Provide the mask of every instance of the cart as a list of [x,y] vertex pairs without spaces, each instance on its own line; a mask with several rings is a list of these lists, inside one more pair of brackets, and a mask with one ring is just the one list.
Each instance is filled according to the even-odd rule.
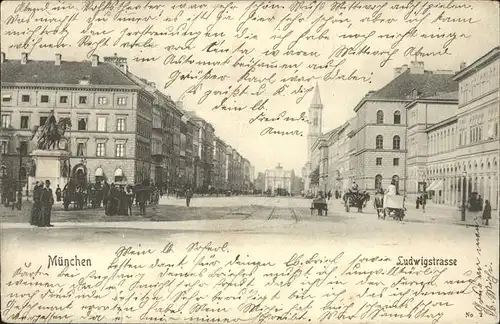
[[318,216],[323,216],[323,211],[325,212],[325,216],[327,216],[328,208],[328,206],[326,200],[327,199],[321,198],[317,199],[314,199],[312,203],[311,204],[311,209],[310,207],[311,213],[311,217],[316,209],[318,212]]
[[388,216],[392,217],[394,219],[401,221],[404,219],[405,215],[406,208],[404,206],[404,196],[396,195],[386,195],[385,194],[383,203],[384,213],[384,219]]

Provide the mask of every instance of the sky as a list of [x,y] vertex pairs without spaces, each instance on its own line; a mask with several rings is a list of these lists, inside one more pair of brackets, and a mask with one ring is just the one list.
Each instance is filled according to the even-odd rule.
[[[156,83],[157,87],[176,100],[182,99],[184,108],[195,112],[213,125],[217,136],[236,149],[255,166],[256,175],[280,163],[285,169],[294,169],[298,175],[307,158],[306,139],[309,124],[303,122],[249,123],[249,119],[257,116],[260,111],[224,111],[212,109],[224,98],[210,95],[203,103],[199,103],[201,94],[208,90],[223,90],[241,84],[237,81],[248,68],[213,67],[212,74],[227,75],[225,80],[204,80],[201,90],[194,94],[181,95],[199,81],[193,79],[177,80],[164,91],[163,87],[175,71],[193,76],[206,73],[209,68],[203,66],[163,64],[163,60],[170,55],[193,55],[198,60],[223,60],[243,42],[252,52],[244,56],[246,60],[276,61],[280,64],[304,63],[297,69],[257,69],[251,76],[266,78],[276,73],[276,82],[268,85],[266,93],[259,96],[241,96],[227,100],[227,104],[233,106],[252,106],[258,99],[267,100],[264,112],[271,118],[285,110],[288,116],[297,117],[307,110],[314,94],[312,90],[297,104],[298,96],[290,93],[274,96],[270,94],[286,83],[292,88],[309,88],[318,83],[323,104],[323,132],[327,131],[342,124],[354,115],[353,108],[368,91],[380,89],[393,78],[394,68],[409,63],[414,58],[404,54],[405,48],[423,46],[425,51],[437,52],[443,49],[444,39],[407,38],[400,43],[400,51],[381,68],[381,57],[361,55],[347,56],[341,71],[348,74],[354,70],[360,75],[371,77],[369,82],[312,79],[304,82],[287,83],[278,81],[281,77],[324,76],[324,71],[305,69],[306,65],[324,63],[333,51],[344,45],[353,47],[361,38],[340,38],[341,33],[369,34],[373,30],[379,35],[407,30],[415,24],[403,22],[406,11],[389,10],[395,3],[405,7],[409,2],[390,2],[377,12],[377,6],[383,6],[384,2],[363,2],[363,6],[374,6],[374,8],[332,9],[338,2],[312,3],[311,8],[290,8],[294,2],[254,3],[243,1],[232,4],[225,2],[190,2],[190,4],[205,4],[207,12],[219,4],[229,7],[227,11],[216,8],[210,19],[192,19],[204,10],[184,7],[170,7],[182,2],[150,2],[150,9],[144,8],[146,2],[132,2],[128,8],[115,9],[107,15],[108,9],[82,10],[82,2],[50,2],[47,10],[43,10],[44,2],[32,2],[22,7],[18,1],[2,2],[2,30],[1,47],[7,58],[19,59],[24,49],[12,46],[26,41],[31,30],[47,21],[36,18],[61,19],[78,11],[79,17],[65,29],[61,27],[52,34],[36,31],[33,38],[43,37],[42,43],[54,43],[64,35],[65,48],[30,48],[30,58],[37,60],[53,60],[56,52],[62,54],[63,60],[79,61],[88,59],[91,47],[79,47],[78,43],[89,31],[83,33],[91,16],[104,17],[109,20],[105,22],[94,21],[91,38],[94,43],[108,36],[110,40],[105,46],[102,42],[95,53],[102,57],[117,54],[128,58],[129,71]],[[445,14],[451,17],[474,20],[478,23],[432,22],[444,9],[440,8],[428,9],[429,15],[418,27],[419,32],[468,34],[468,38],[456,38],[448,48],[451,55],[418,57],[425,65],[426,70],[457,70],[462,60],[469,64],[499,44],[498,6],[493,3],[475,2],[464,8],[447,10]],[[137,34],[127,36],[127,32],[143,31],[152,22],[145,19],[157,15],[163,20],[154,24],[154,31],[170,31],[181,28],[183,22],[193,23],[189,30],[206,32],[207,26],[214,24],[212,32],[226,33],[224,37],[199,36],[191,49],[173,48],[184,44],[190,37],[166,35],[154,37],[155,48],[119,46],[138,38]],[[289,40],[295,39],[309,29],[309,34],[317,37],[303,38],[292,48],[297,51],[316,52],[319,57],[282,55]],[[292,34],[280,44],[281,54],[276,57],[263,55],[263,51],[271,48],[277,42],[271,35],[285,35],[288,31]],[[300,130],[304,136],[259,135],[268,126],[283,130]],[[372,49],[389,50],[392,42],[371,38],[366,42]],[[230,52],[207,52],[206,47],[215,40],[220,43],[213,48],[229,48]],[[381,18],[393,18],[399,21],[394,23],[361,20],[367,17],[377,17]],[[160,57],[156,62],[134,62],[133,57]],[[331,19],[350,19],[351,27],[346,23],[332,23]],[[450,7],[461,5],[466,2],[441,2]],[[75,6],[67,10],[53,10],[55,6]],[[112,17],[127,17],[129,22],[118,21]],[[53,22],[47,30],[53,30],[60,23]],[[257,89],[259,83],[247,82],[253,89]],[[420,13],[414,17],[423,17],[425,11],[420,7]],[[18,19],[29,18],[29,23],[20,23]],[[259,39],[243,38],[252,34],[257,35]],[[326,30],[327,39],[317,39]],[[131,21],[132,17],[144,19],[139,22]],[[260,5],[268,5],[268,8],[260,8],[251,14]],[[8,31],[17,31],[18,35],[9,35]],[[297,18],[288,29],[285,25]],[[335,62],[341,61],[341,57],[334,57]],[[105,30],[106,35],[95,35]],[[246,27],[245,36],[240,37]]]

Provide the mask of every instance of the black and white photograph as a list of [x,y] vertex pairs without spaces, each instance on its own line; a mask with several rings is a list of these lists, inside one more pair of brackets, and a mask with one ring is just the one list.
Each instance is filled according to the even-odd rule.
[[500,4],[495,1],[284,1],[12,0],[1,2],[0,249],[1,322],[9,323],[293,323],[415,323],[420,324],[499,323],[500,85]]

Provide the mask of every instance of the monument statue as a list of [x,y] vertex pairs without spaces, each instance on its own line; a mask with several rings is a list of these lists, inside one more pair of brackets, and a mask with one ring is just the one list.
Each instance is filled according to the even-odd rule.
[[37,145],[37,149],[42,150],[57,150],[59,147],[59,142],[64,136],[65,131],[72,126],[70,118],[61,118],[57,122],[54,115],[54,111],[52,110],[49,116],[43,125],[38,126],[33,129],[31,140],[33,140],[38,134]]

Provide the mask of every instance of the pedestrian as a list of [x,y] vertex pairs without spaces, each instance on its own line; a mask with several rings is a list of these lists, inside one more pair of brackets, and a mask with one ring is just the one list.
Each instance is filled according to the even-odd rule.
[[127,197],[128,211],[130,216],[132,216],[132,209],[134,198],[134,194],[132,190],[131,186],[128,186],[126,192]]
[[186,202],[186,206],[188,207],[190,206],[190,202],[193,195],[193,194],[190,188],[186,188],[188,189],[185,191]]
[[56,192],[56,201],[59,202],[61,201],[62,192],[60,187],[58,183],[57,188],[55,194]]
[[421,199],[420,203],[422,207],[423,211],[425,211],[426,199],[427,199],[426,194],[422,194],[421,197]]
[[483,209],[483,197],[482,199],[481,195],[479,195],[478,198],[479,211],[482,211]]
[[30,225],[37,226],[41,223],[41,212],[42,208],[41,203],[41,197],[43,190],[43,184],[42,184],[38,181],[37,181],[33,190],[33,203],[30,216]]
[[54,199],[52,190],[50,187],[50,181],[46,179],[45,183],[45,187],[42,192],[41,197],[41,220],[39,224],[37,225],[40,227],[54,227],[51,223],[51,213],[52,207],[54,203]]
[[421,196],[417,197],[416,202],[416,209],[419,209],[420,205],[421,197],[419,197]]
[[491,206],[489,200],[485,200],[485,204],[482,216],[483,222],[484,225],[487,226],[489,225],[489,219],[491,219]]
[[146,202],[148,198],[149,194],[149,191],[147,187],[140,185],[139,185],[136,190],[136,202],[138,203],[141,217],[146,215]]
[[119,196],[119,202],[118,213],[119,215],[128,216],[128,197],[123,186],[124,185],[120,185]]
[[15,184],[9,188],[8,200],[9,202],[7,207],[9,207],[9,205],[12,209],[13,210],[15,209],[16,193],[15,187],[17,186]]

